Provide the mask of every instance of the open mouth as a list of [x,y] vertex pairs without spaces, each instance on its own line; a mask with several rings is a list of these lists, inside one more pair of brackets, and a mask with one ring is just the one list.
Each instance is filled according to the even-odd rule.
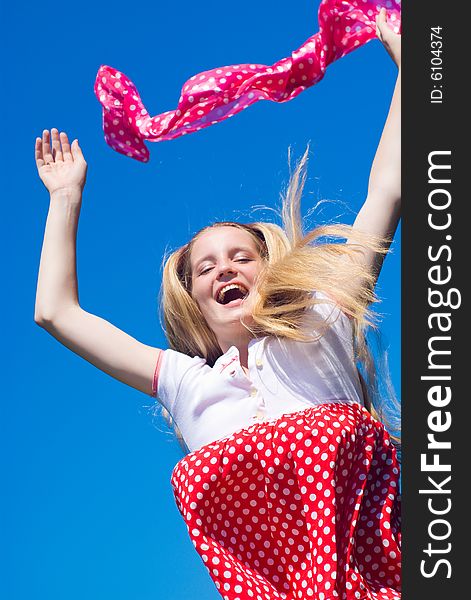
[[248,295],[249,291],[245,287],[240,284],[228,284],[220,290],[216,298],[216,299],[219,304],[226,305],[236,300],[241,300],[245,299]]

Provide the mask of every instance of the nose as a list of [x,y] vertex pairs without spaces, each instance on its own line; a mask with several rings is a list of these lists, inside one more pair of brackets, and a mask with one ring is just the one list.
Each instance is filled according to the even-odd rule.
[[221,264],[218,268],[218,280],[231,279],[235,274],[236,276],[236,271],[233,266],[229,263],[227,262]]

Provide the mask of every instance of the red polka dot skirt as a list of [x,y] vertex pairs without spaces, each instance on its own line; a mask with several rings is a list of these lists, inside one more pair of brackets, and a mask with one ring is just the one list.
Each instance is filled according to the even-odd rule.
[[400,599],[400,520],[399,467],[395,449],[382,425],[360,406],[336,403],[313,407],[269,421],[259,422],[189,454],[176,465],[172,475],[172,484],[178,507],[183,516],[192,540],[224,600],[365,599]]

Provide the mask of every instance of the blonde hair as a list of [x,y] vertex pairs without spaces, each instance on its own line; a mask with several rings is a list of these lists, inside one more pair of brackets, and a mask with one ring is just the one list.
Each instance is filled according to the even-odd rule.
[[[365,333],[368,326],[374,325],[375,319],[369,307],[376,299],[373,291],[375,276],[360,258],[365,250],[385,254],[388,241],[358,231],[346,225],[323,225],[305,234],[303,230],[300,205],[306,178],[308,148],[292,172],[286,192],[282,196],[282,215],[283,228],[271,223],[261,222],[246,224],[231,222],[217,222],[199,231],[188,243],[171,254],[165,262],[161,292],[161,306],[166,333],[170,348],[191,356],[202,356],[211,366],[223,353],[212,330],[208,326],[198,305],[191,295],[191,251],[194,243],[203,233],[213,228],[230,226],[243,230],[251,235],[265,264],[257,278],[251,306],[251,324],[242,323],[255,337],[274,336],[300,341],[310,341],[321,336],[330,322],[322,321],[315,311],[307,311],[309,307],[324,301],[313,295],[313,291],[320,292],[337,303],[343,312],[350,317],[353,326],[356,360],[364,366],[362,381],[366,388],[365,405],[376,418],[387,420],[379,406],[375,365],[367,345]],[[172,422],[170,415],[164,410],[164,417]],[[348,237],[348,244],[338,242]],[[397,431],[397,423],[390,423]]]

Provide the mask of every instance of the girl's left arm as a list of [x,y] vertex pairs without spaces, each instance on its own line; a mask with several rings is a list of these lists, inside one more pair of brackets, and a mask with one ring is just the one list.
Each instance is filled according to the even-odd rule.
[[[354,229],[386,240],[384,246],[388,248],[396,230],[400,218],[401,200],[401,36],[393,32],[386,22],[386,12],[383,8],[376,19],[377,35],[398,67],[398,75],[388,115],[374,159],[370,174],[367,197],[353,224]],[[373,274],[375,284],[380,272],[384,258],[384,254],[365,249],[361,254],[361,259]]]

